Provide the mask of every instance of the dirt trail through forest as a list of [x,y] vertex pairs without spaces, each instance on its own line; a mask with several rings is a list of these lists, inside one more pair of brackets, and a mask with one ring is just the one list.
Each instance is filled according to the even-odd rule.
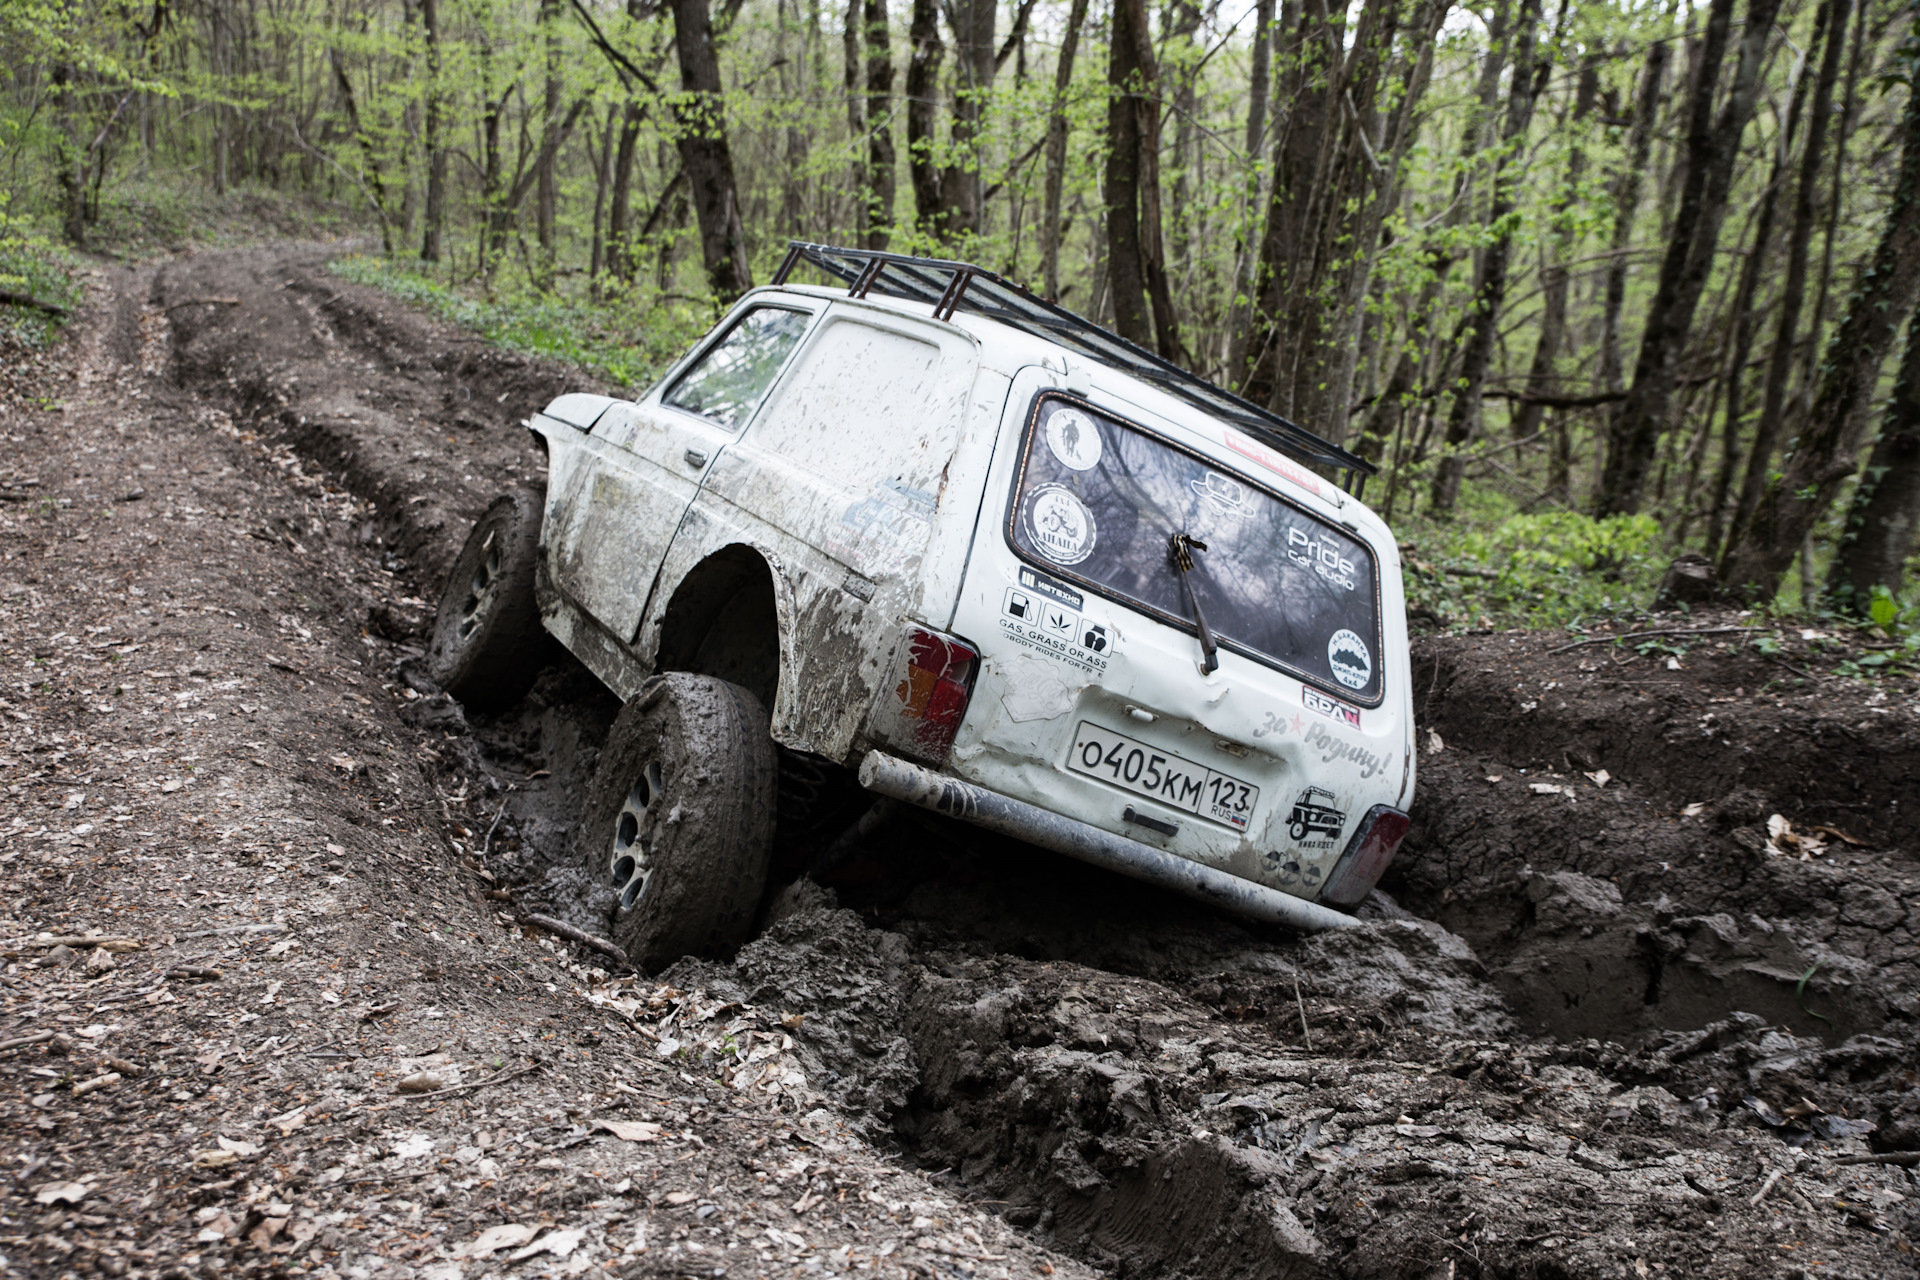
[[[496,1273],[1041,1275],[1099,1270],[1125,1276],[1877,1276],[1912,1273],[1920,1151],[1914,838],[1901,819],[1920,793],[1920,723],[1911,689],[1820,679],[1778,692],[1807,656],[1699,647],[1674,664],[1533,635],[1424,641],[1417,659],[1424,748],[1415,835],[1363,930],[1303,940],[1235,923],[1091,869],[912,815],[881,831],[824,886],[802,879],[777,894],[760,937],[729,964],[684,962],[655,979],[608,979],[582,954],[512,929],[513,909],[594,922],[595,891],[569,864],[571,821],[614,705],[578,668],[556,664],[511,715],[468,719],[412,662],[444,568],[488,498],[541,466],[518,422],[551,395],[592,385],[574,372],[494,350],[324,272],[324,249],[281,245],[100,274],[58,413],[8,405],[0,637],[6,660],[0,862],[9,892],[5,1041],[54,1036],[0,1052],[10,1133],[0,1253],[18,1273],[204,1274],[257,1269],[387,1277]],[[36,969],[50,939],[93,931],[139,939],[135,951],[76,945],[65,964]]]

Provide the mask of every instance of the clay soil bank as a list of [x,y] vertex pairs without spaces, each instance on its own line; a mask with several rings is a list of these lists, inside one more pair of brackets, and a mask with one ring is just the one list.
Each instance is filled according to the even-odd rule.
[[908,815],[881,829],[830,875],[793,880],[770,900],[763,932],[735,958],[632,977],[513,922],[532,910],[595,926],[599,889],[571,862],[572,823],[614,704],[581,670],[558,661],[510,715],[472,718],[424,679],[415,659],[440,578],[472,519],[501,488],[542,474],[520,419],[583,376],[487,346],[325,272],[326,246],[280,245],[98,271],[71,347],[4,407],[0,497],[0,870],[8,895],[0,1060],[11,1179],[0,1185],[0,1265],[19,1275],[656,1275],[1577,1276],[1910,1275],[1919,1136],[1914,835],[1920,729],[1912,683],[1834,677],[1842,641],[1794,631],[1764,655],[1725,618],[1680,618],[1658,652],[1542,634],[1428,638],[1417,645],[1422,770],[1414,836],[1360,931],[1308,939],[1243,926],[1080,866]]

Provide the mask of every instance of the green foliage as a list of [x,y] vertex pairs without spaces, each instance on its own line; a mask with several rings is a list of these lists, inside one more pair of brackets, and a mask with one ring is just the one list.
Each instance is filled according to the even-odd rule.
[[377,287],[485,338],[527,353],[577,364],[620,386],[637,389],[653,382],[713,324],[716,314],[706,302],[637,288],[601,299],[540,292],[518,273],[504,273],[495,281],[494,297],[483,296],[475,289],[456,289],[417,270],[420,263],[355,255],[335,262],[331,270],[352,281]]
[[1665,563],[1659,523],[1646,514],[1597,519],[1570,511],[1512,515],[1489,526],[1468,519],[1442,524],[1414,520],[1402,526],[1416,538],[1405,564],[1410,611],[1424,610],[1456,626],[1558,626],[1596,616],[1633,611],[1649,602]]
[[1885,630],[1890,630],[1894,625],[1900,611],[1898,605],[1886,587],[1882,585],[1875,585],[1872,589],[1872,595],[1869,607],[1869,615],[1873,623]]
[[[71,310],[79,303],[81,292],[74,276],[75,263],[71,254],[17,219],[8,217],[6,192],[0,192],[0,290]],[[57,336],[63,322],[43,311],[25,306],[0,304],[0,343],[16,343],[31,348],[45,347]]]

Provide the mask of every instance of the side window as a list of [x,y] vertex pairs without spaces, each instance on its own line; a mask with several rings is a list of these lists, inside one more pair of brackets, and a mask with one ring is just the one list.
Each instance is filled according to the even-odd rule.
[[812,319],[808,312],[764,306],[745,313],[730,330],[668,388],[662,402],[707,417],[723,427],[736,428],[746,421],[767,392]]

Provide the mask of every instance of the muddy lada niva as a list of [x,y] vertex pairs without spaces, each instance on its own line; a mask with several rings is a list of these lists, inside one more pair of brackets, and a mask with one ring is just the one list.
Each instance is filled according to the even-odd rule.
[[[836,773],[878,810],[843,809],[836,829],[856,830],[890,805],[915,804],[1247,914],[1310,929],[1347,925],[1405,835],[1415,772],[1408,650],[1397,548],[1384,522],[1326,475],[1363,485],[1368,463],[972,265],[795,243],[771,286],[754,290],[656,386],[636,400],[564,394],[528,423],[548,455],[547,487],[501,496],[472,530],[441,600],[428,664],[442,687],[470,704],[508,704],[527,691],[551,635],[624,701],[589,786],[578,855],[615,897],[610,933],[644,967],[737,946],[758,912],[776,838],[820,823],[808,804]],[[825,287],[788,282],[802,263],[839,282]]]

